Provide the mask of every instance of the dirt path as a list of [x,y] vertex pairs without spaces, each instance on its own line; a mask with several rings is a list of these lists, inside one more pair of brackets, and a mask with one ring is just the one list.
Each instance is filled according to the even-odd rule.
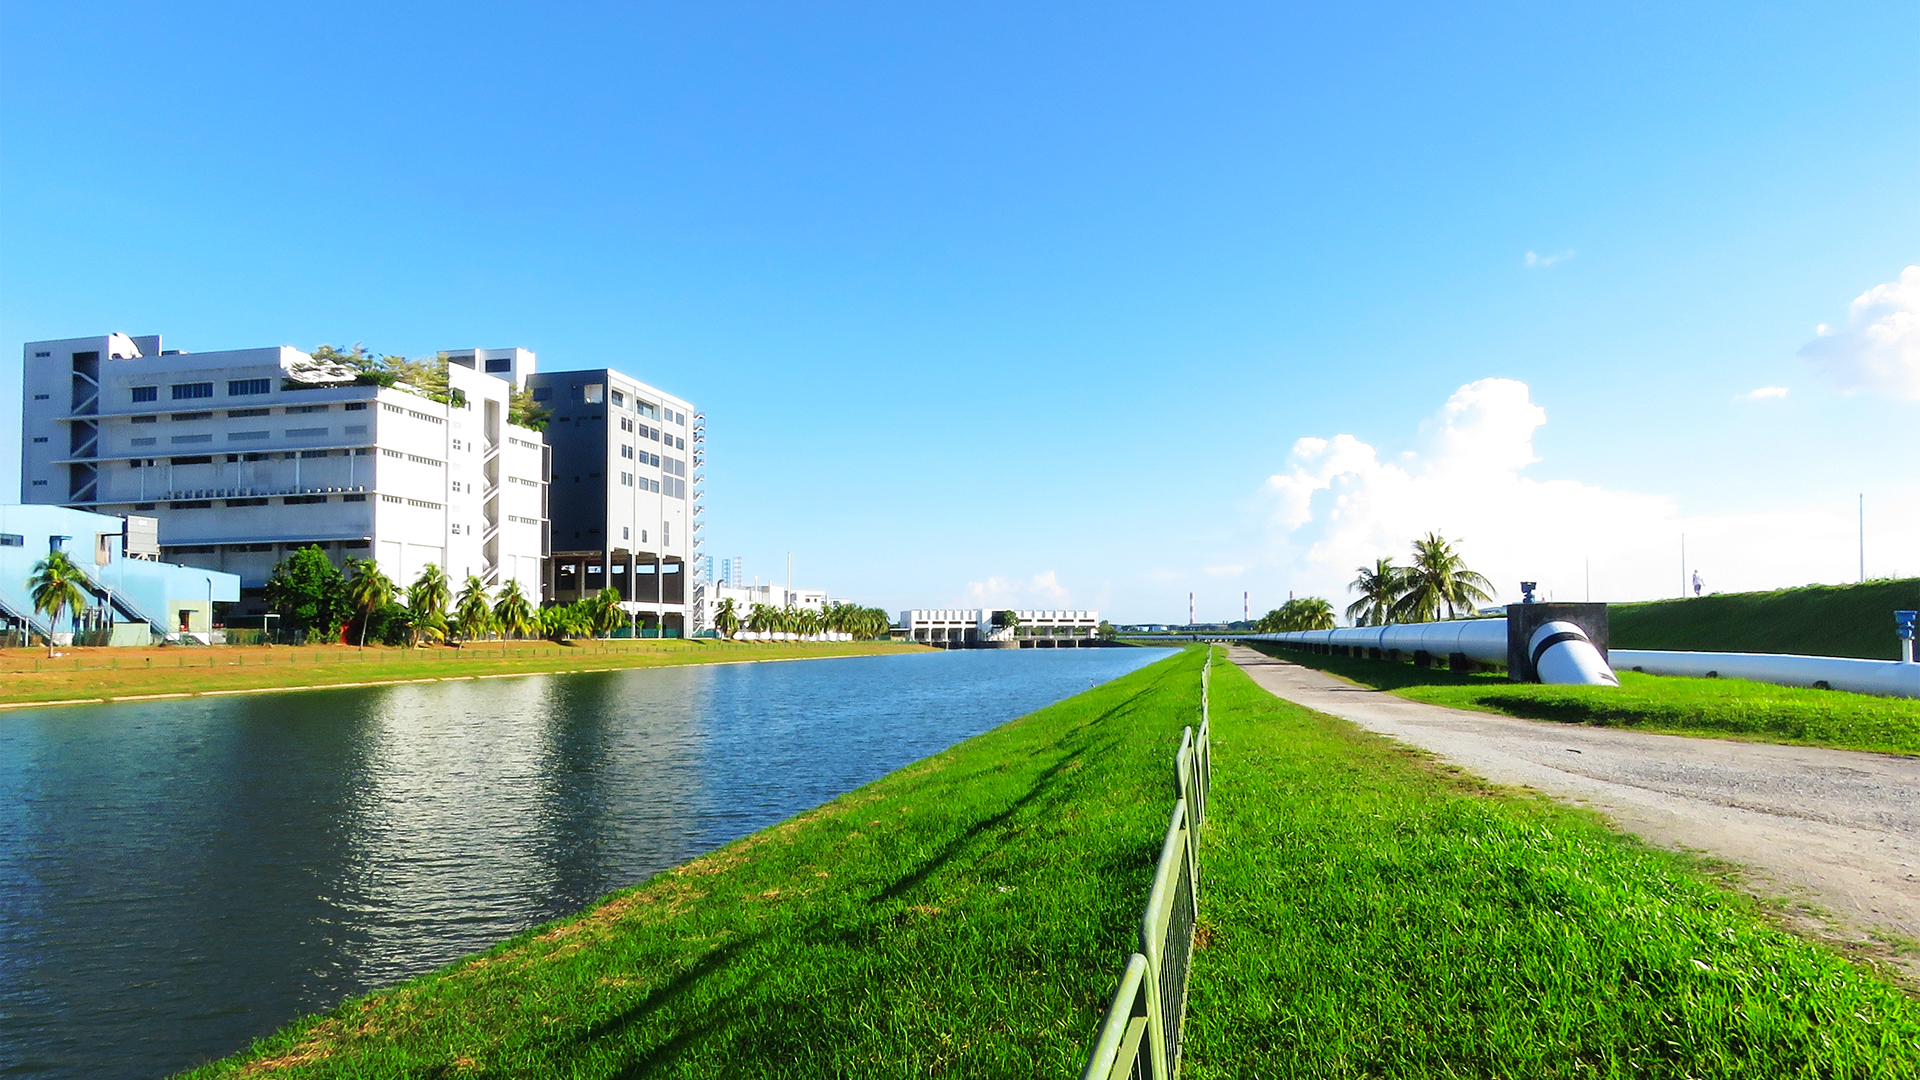
[[1235,646],[1230,657],[1261,686],[1280,697],[1428,750],[1495,783],[1524,786],[1597,810],[1621,827],[1659,845],[1702,852],[1743,865],[1755,890],[1814,909],[1828,925],[1808,927],[1862,945],[1920,980],[1920,958],[1911,947],[1920,937],[1920,759],[1849,751],[1693,738],[1508,718],[1414,702]]

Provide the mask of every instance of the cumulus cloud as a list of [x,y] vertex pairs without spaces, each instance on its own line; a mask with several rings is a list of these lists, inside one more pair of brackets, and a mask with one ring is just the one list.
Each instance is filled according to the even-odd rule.
[[1285,465],[1264,484],[1268,564],[1282,575],[1277,587],[1345,602],[1356,570],[1383,555],[1404,561],[1412,539],[1435,530],[1456,543],[1471,566],[1490,577],[1502,599],[1516,599],[1521,579],[1541,582],[1542,591],[1564,601],[1586,598],[1589,576],[1596,601],[1677,594],[1680,577],[1680,537],[1685,533],[1691,568],[1699,567],[1715,589],[1755,588],[1852,578],[1849,504],[1813,511],[1789,507],[1754,514],[1686,517],[1672,497],[1603,488],[1569,479],[1535,479],[1526,473],[1539,462],[1533,439],[1548,417],[1522,382],[1492,377],[1460,387],[1420,429],[1417,450],[1387,456],[1351,434],[1299,438]]
[[984,582],[970,582],[967,587],[967,601],[970,606],[987,607],[1037,603],[1044,606],[1066,603],[1070,597],[1069,590],[1060,583],[1056,571],[1048,570],[1027,578],[1007,577],[990,577]]
[[1547,255],[1541,255],[1533,251],[1526,251],[1524,265],[1530,268],[1549,268],[1559,263],[1572,259],[1575,254],[1574,250],[1570,249],[1560,253]]
[[1784,398],[1788,395],[1789,391],[1788,387],[1772,386],[1763,386],[1735,396],[1735,401],[1753,401]]
[[1844,393],[1867,392],[1920,401],[1920,265],[1907,266],[1896,281],[1880,284],[1851,301],[1845,326],[1838,328],[1823,324],[1816,328],[1817,337],[1799,350],[1799,357],[1815,366]]

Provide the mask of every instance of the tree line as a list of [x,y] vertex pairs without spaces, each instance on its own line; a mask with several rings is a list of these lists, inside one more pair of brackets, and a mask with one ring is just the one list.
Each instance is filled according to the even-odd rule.
[[[1412,543],[1411,563],[1398,566],[1390,556],[1376,559],[1373,565],[1360,567],[1348,589],[1360,595],[1344,612],[1354,627],[1426,622],[1475,614],[1479,604],[1492,602],[1493,586],[1484,576],[1470,569],[1454,545],[1434,531]],[[1324,598],[1303,596],[1267,613],[1254,625],[1257,632],[1287,632],[1335,628],[1334,606]]]
[[883,609],[836,603],[818,611],[807,608],[754,603],[744,619],[734,599],[728,598],[721,602],[715,614],[716,630],[731,640],[742,628],[755,632],[793,633],[804,637],[823,632],[847,633],[857,640],[875,639],[888,636],[891,618]]
[[[393,645],[450,644],[494,638],[546,638],[562,642],[577,637],[606,636],[637,621],[623,606],[619,592],[611,587],[568,604],[540,607],[511,579],[494,592],[476,575],[469,575],[456,593],[443,568],[429,563],[409,586],[398,587],[372,559],[349,558],[343,573],[318,546],[297,549],[277,565],[266,586],[264,600],[292,628],[329,639],[344,632],[350,642]],[[822,611],[754,605],[748,628],[809,634],[829,630],[848,633],[859,639],[886,635],[889,621],[882,610],[839,604]],[[741,624],[731,600],[722,603],[717,621],[728,638]]]

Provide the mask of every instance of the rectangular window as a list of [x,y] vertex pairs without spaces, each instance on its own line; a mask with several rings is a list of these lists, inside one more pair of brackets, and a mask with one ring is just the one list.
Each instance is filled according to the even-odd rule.
[[49,400],[51,394],[44,393],[41,393],[33,395],[33,400],[39,401],[44,400]]
[[247,409],[232,409],[227,412],[228,418],[250,418],[270,415],[271,410],[266,408],[251,408]]
[[355,502],[366,502],[366,495],[363,493],[354,493],[350,494],[344,494],[341,501],[350,503]]
[[611,392],[611,404],[616,407],[624,407],[625,403],[625,397],[622,392],[615,390]]
[[583,390],[585,404],[601,404],[604,399],[604,384],[586,384]]
[[170,437],[170,443],[175,445],[208,443],[212,441],[212,434],[198,434],[196,435],[186,435],[174,436]]
[[24,547],[24,539],[22,535],[18,534],[0,534],[0,547]]
[[150,511],[156,508],[156,503],[138,503],[134,505],[134,511]]
[[136,438],[131,440],[131,445],[139,447],[156,445],[157,439],[153,437],[147,437],[143,438]]
[[303,495],[301,496],[290,496],[283,498],[283,505],[324,504],[329,498],[325,495]]
[[343,428],[343,433],[347,435],[362,435],[366,434],[368,430],[368,425],[348,425]]
[[329,406],[324,404],[318,405],[308,405],[288,407],[284,410],[287,415],[319,413],[328,411]]
[[213,414],[209,411],[201,412],[175,413],[170,415],[171,420],[177,422],[190,422],[211,419]]
[[211,500],[193,500],[189,501],[176,501],[169,504],[170,509],[179,510],[210,509],[212,505]]
[[46,486],[48,481],[42,479],[31,480],[31,486]]
[[304,428],[288,429],[284,432],[287,438],[303,438],[322,437],[327,434],[328,429],[324,427]]
[[231,432],[227,434],[228,441],[242,441],[263,440],[269,438],[270,432],[263,430],[241,431]]
[[624,486],[633,486],[633,474],[626,472],[620,472],[620,483]]
[[634,450],[632,446],[623,444],[620,448],[620,456],[629,460],[634,458]]
[[269,499],[265,497],[253,497],[251,498],[229,499],[225,500],[225,507],[230,508],[239,508],[257,506],[264,506],[269,504]]
[[203,455],[200,456],[174,457],[170,459],[170,464],[177,466],[185,465],[210,464],[213,460],[211,456]]
[[512,362],[510,358],[490,358],[485,361],[484,370],[489,373],[507,372],[511,370]]
[[157,422],[158,417],[154,415],[131,416],[131,422],[135,424],[149,424]]
[[300,452],[299,457],[303,459],[312,458],[324,458],[330,456],[330,451],[326,450],[309,450]]
[[343,411],[365,411],[367,407],[367,403],[363,402],[350,402],[343,405]]
[[536,402],[541,402],[550,400],[552,396],[552,388],[549,386],[541,386],[533,388],[532,395],[532,399]]
[[157,400],[157,386],[140,386],[131,388],[131,401],[136,402],[152,402]]
[[48,437],[44,436],[34,437],[32,441],[35,443],[45,443],[49,441]]
[[228,380],[227,393],[229,397],[240,396],[262,395],[270,393],[272,389],[271,379],[261,378],[254,379]]
[[213,394],[213,384],[208,381],[198,383],[176,384],[171,385],[171,396],[173,400],[187,400],[205,398],[211,398]]

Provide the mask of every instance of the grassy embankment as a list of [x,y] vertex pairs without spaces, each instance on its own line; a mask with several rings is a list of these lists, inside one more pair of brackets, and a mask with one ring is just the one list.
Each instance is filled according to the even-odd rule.
[[706,640],[639,640],[556,642],[480,642],[460,648],[355,648],[336,646],[264,647],[192,647],[65,649],[60,657],[48,658],[44,649],[0,649],[0,705],[91,702],[214,693],[234,693],[706,663],[894,653],[923,650],[920,646],[879,642],[823,643],[753,643]]
[[1858,657],[1890,660],[1898,658],[1892,611],[1920,609],[1920,579],[1910,578],[1843,586],[1812,586],[1754,593],[1720,594],[1692,599],[1609,605],[1611,646],[1620,648],[1691,651],[1775,652]]
[[[296,1024],[196,1076],[1073,1076],[1132,941],[1171,801],[1170,762],[1180,727],[1195,718],[1200,651],[1192,650],[985,734],[451,968]],[[1828,951],[1768,927],[1743,900],[1690,875],[1679,862],[1544,800],[1487,792],[1390,743],[1265,695],[1235,668],[1215,668],[1216,751],[1187,1076],[1694,1075],[1908,1075],[1920,1068],[1920,1005]]]
[[1666,677],[1621,671],[1619,688],[1508,683],[1504,672],[1457,674],[1439,668],[1422,670],[1410,664],[1320,655],[1252,642],[1271,655],[1417,701],[1532,719],[1628,728],[1652,732],[1920,755],[1920,701],[1736,680]]

